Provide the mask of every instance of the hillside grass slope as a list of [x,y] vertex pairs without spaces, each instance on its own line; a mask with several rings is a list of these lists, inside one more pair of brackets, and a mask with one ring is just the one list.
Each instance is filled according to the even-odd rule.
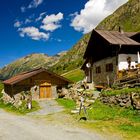
[[119,26],[125,31],[140,31],[140,1],[138,0],[129,0],[128,2],[119,8],[111,15],[104,19],[96,28],[96,29],[113,30],[118,30]]

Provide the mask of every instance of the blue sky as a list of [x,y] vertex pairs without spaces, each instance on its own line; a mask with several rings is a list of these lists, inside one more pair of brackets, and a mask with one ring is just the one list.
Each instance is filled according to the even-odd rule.
[[1,0],[0,9],[0,52],[1,50],[0,57],[0,68],[7,64],[19,58],[27,55],[33,53],[45,53],[49,55],[54,55],[62,51],[65,51],[71,48],[84,34],[89,32],[104,18],[110,14],[115,10],[121,5],[128,1],[126,0],[70,0],[12,0]]

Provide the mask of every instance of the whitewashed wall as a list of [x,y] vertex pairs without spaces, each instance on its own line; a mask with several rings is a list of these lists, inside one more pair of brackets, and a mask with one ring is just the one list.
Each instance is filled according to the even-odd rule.
[[128,65],[127,58],[130,57],[131,57],[131,66],[134,66],[134,69],[136,64],[138,64],[135,62],[138,62],[138,55],[136,54],[119,54],[118,59],[118,68],[119,70],[128,69]]

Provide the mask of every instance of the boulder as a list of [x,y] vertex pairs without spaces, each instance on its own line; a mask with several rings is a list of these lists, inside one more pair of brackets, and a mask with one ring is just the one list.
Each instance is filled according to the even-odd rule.
[[79,110],[71,110],[71,114],[78,114],[79,112]]
[[131,95],[132,103],[134,109],[140,110],[140,94],[136,93],[132,93]]

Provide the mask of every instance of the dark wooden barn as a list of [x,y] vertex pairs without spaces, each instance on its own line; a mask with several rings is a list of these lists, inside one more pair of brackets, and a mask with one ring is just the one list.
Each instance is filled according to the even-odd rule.
[[4,89],[6,93],[12,97],[17,94],[22,92],[23,91],[30,91],[34,93],[37,99],[38,98],[53,98],[57,97],[57,88],[61,88],[66,86],[72,82],[65,78],[49,71],[43,68],[38,68],[40,69],[35,69],[31,71],[25,72],[24,72],[13,77],[9,79],[4,81]]

